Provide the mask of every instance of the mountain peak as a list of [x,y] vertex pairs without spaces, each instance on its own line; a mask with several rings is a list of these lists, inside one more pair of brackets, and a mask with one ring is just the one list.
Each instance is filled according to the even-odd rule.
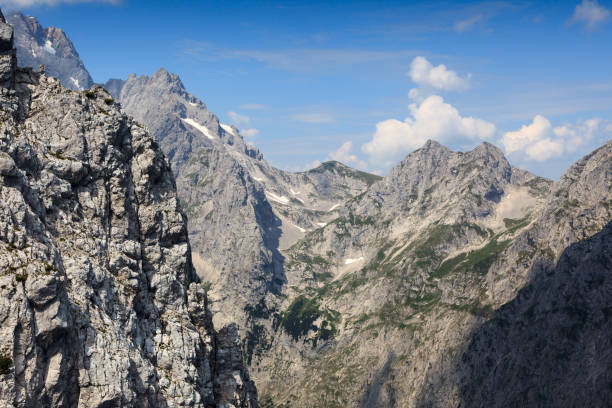
[[15,46],[17,50],[17,57],[21,66],[37,67],[45,64],[47,74],[58,78],[64,87],[77,90],[88,89],[93,85],[93,81],[68,35],[61,28],[51,27],[43,28],[35,17],[25,16],[19,12],[12,12],[6,15],[6,22],[14,27]]
[[486,141],[485,141],[472,150],[473,153],[478,155],[489,156],[487,155],[493,156],[497,158],[505,158],[503,151],[498,147]]

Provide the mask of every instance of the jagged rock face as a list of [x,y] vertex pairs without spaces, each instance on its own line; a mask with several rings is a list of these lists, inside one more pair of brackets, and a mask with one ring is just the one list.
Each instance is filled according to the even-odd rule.
[[[269,166],[259,153],[250,155],[236,129],[223,126],[201,103],[185,92],[177,78],[162,71],[151,78],[130,77],[131,88],[119,81],[107,84],[131,95],[126,105],[158,134],[163,148],[175,158],[179,195],[187,210],[201,277],[212,284],[213,309],[222,323],[235,319],[242,325],[251,372],[264,394],[264,406],[283,404],[302,406],[364,406],[470,405],[463,379],[468,371],[458,363],[473,333],[503,304],[513,300],[519,290],[552,264],[568,244],[599,231],[609,219],[609,187],[601,197],[602,186],[610,186],[610,158],[606,148],[578,163],[557,184],[512,167],[498,148],[486,143],[469,152],[454,152],[432,141],[402,161],[382,181],[332,161],[305,173],[287,173]],[[163,101],[162,106],[138,105],[140,100]],[[156,115],[163,111],[167,122]],[[234,133],[235,139],[227,139],[227,133]],[[568,214],[559,218],[562,207]],[[175,133],[170,139],[163,132]]]
[[[263,405],[269,401],[307,406],[504,406],[504,392],[495,393],[495,386],[507,379],[514,383],[500,389],[511,393],[538,382],[536,377],[519,381],[530,370],[503,372],[483,391],[472,377],[487,378],[490,360],[506,358],[494,351],[486,359],[478,357],[485,347],[491,347],[497,337],[478,337],[469,357],[463,357],[473,336],[503,304],[521,300],[521,288],[548,275],[565,247],[602,229],[611,218],[612,161],[611,142],[576,164],[556,184],[511,167],[498,149],[486,143],[471,152],[455,153],[431,141],[400,163],[385,178],[339,210],[339,218],[302,239],[287,254],[287,298],[276,318],[278,329],[268,351],[257,358],[251,369],[263,394]],[[513,345],[520,336],[530,337],[540,347],[554,348],[555,340],[539,334],[541,326],[525,324],[517,316]],[[603,372],[607,362],[590,361],[572,366],[575,373],[584,368],[593,373]],[[547,328],[563,338],[565,324],[560,317]],[[569,303],[579,308],[590,299],[585,290]],[[541,365],[541,374],[556,363],[541,358],[533,366]],[[576,277],[574,283],[592,287],[591,276]],[[607,303],[602,301],[592,311],[607,310]],[[599,325],[597,335],[601,339],[608,327]],[[555,388],[546,379],[540,384],[549,386],[543,395]],[[525,360],[534,353],[527,345]],[[559,354],[559,366],[568,363]],[[608,401],[608,394],[593,400]],[[527,406],[539,406],[536,398]],[[529,299],[538,304],[537,295]]]
[[185,217],[181,211],[170,166],[155,141],[141,126],[122,113],[118,104],[99,86],[83,93],[64,89],[56,79],[22,69],[16,71],[15,88],[1,88],[2,113],[0,147],[0,322],[0,406],[93,407],[126,406],[257,407],[255,390],[239,360],[235,331],[215,333],[205,293],[192,267]]
[[608,223],[604,229],[590,238],[573,244],[564,250],[556,266],[538,275],[510,302],[498,309],[491,318],[476,331],[459,363],[463,375],[461,379],[460,405],[467,407],[579,406],[600,407],[611,406],[612,362],[612,322],[610,318],[612,307],[612,223]]
[[54,27],[43,28],[35,17],[25,16],[18,12],[12,12],[6,16],[7,22],[14,27],[18,61],[22,66],[37,68],[41,65],[45,65],[46,73],[59,79],[64,87],[77,90],[89,89],[93,84],[93,80],[86,69],[70,39],[62,29]]
[[[216,324],[223,325],[236,320],[247,337],[261,327],[253,328],[254,320],[270,318],[266,302],[273,305],[285,282],[282,250],[288,248],[307,232],[334,218],[335,209],[348,199],[360,193],[379,177],[351,169],[339,163],[328,163],[305,173],[288,173],[270,166],[258,150],[246,142],[235,127],[220,123],[217,117],[208,111],[205,104],[186,91],[178,76],[161,69],[151,77],[131,75],[127,80],[111,80],[104,86],[120,100],[126,111],[147,125],[169,157],[176,172],[179,195],[189,219],[188,227],[194,250],[195,265],[200,276],[212,285],[210,293]],[[264,342],[265,334],[257,336]]]

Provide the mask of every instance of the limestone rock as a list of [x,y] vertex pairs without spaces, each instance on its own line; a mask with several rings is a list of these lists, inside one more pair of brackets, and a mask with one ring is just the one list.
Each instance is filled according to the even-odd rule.
[[[124,114],[101,86],[82,93],[63,88],[57,79],[26,69],[18,69],[11,81],[16,85],[0,93],[0,104],[5,107],[0,126],[0,263],[0,406],[91,407],[126,406],[157,407],[198,407],[227,406],[218,396],[235,393],[234,407],[257,407],[256,392],[241,361],[239,350],[232,351],[232,359],[220,361],[216,356],[225,352],[216,345],[239,342],[232,331],[218,335],[213,326],[206,294],[193,268],[185,218],[176,195],[175,181],[166,157],[143,127]],[[237,372],[234,383],[220,379],[228,369]]]
[[14,27],[18,62],[25,67],[38,67],[44,64],[47,75],[57,77],[64,87],[77,90],[89,89],[93,85],[93,81],[80,58],[73,44],[64,31],[55,27],[43,28],[35,17],[24,15],[18,12],[12,12],[6,15],[7,22]]

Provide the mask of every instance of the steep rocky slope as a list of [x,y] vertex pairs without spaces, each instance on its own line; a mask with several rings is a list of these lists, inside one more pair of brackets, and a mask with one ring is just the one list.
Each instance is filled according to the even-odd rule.
[[255,331],[260,331],[260,326],[254,327],[256,319],[270,317],[258,313],[266,303],[274,302],[286,281],[283,250],[289,247],[309,231],[318,228],[335,217],[335,210],[347,200],[360,193],[379,177],[351,169],[337,162],[328,162],[313,170],[302,173],[288,173],[270,166],[256,148],[246,142],[235,127],[222,123],[209,111],[204,103],[186,91],[178,76],[161,69],[151,77],[132,75],[125,80],[111,80],[105,85],[122,103],[126,111],[147,125],[169,157],[177,176],[179,196],[189,216],[189,230],[193,245],[198,272],[202,278],[211,284],[211,296],[216,322],[238,321],[249,337]]
[[382,180],[331,161],[309,172],[293,174],[274,169],[265,162],[258,151],[245,143],[236,129],[220,124],[199,100],[186,93],[177,78],[160,70],[152,78],[134,77],[116,87],[132,112],[162,138],[172,137],[160,143],[173,158],[178,174],[179,194],[190,216],[190,230],[204,256],[199,257],[201,277],[212,284],[213,309],[226,310],[229,302],[240,307],[223,319],[237,319],[245,329],[245,346],[253,378],[264,393],[264,406],[449,406],[472,403],[462,382],[468,370],[458,363],[472,336],[500,306],[515,299],[519,290],[553,265],[564,249],[573,243],[597,232],[609,221],[610,151],[609,144],[573,166],[556,184],[510,166],[499,149],[487,143],[470,152],[454,152],[432,141],[406,158]]
[[56,79],[25,69],[17,69],[11,29],[0,15],[1,78],[0,199],[0,406],[82,406],[91,407],[130,406],[257,407],[255,390],[242,363],[240,345],[233,325],[215,333],[205,291],[192,267],[186,223],[177,198],[174,180],[168,162],[154,140],[143,128],[121,112],[119,105],[100,87],[84,92],[65,90]]
[[58,78],[63,86],[71,89],[78,90],[88,89],[93,85],[93,81],[80,58],[72,42],[61,28],[53,27],[43,28],[35,17],[24,15],[18,12],[10,12],[6,17],[8,23],[14,27],[15,43],[17,50],[17,55],[20,66],[38,68],[41,64],[45,65],[47,74]]
[[[264,392],[262,406],[339,407],[488,406],[608,406],[610,402],[610,234],[612,174],[612,146],[611,142],[576,163],[555,183],[512,167],[497,148],[486,143],[469,152],[454,152],[432,141],[398,164],[383,180],[331,161],[305,173],[289,173],[271,167],[257,150],[244,141],[237,128],[221,123],[200,100],[187,92],[177,76],[162,70],[152,75],[110,81],[104,86],[125,105],[126,110],[149,127],[177,173],[178,195],[187,212],[198,274],[208,283],[216,322],[238,321],[246,336],[243,346],[255,380]],[[217,347],[234,346],[230,360],[239,368],[237,343],[220,340]],[[217,377],[231,382],[231,370],[226,370]],[[237,330],[231,325],[224,333]]]
[[[465,153],[454,153],[436,143],[429,142],[395,167],[386,178],[339,210],[339,218],[301,240],[287,253],[287,298],[274,318],[275,336],[267,350],[256,357],[251,373],[257,379],[266,406],[469,406],[504,406],[504,392],[525,389],[539,381],[531,376],[525,369],[519,373],[507,369],[505,376],[515,375],[514,384],[499,388],[500,378],[493,380],[486,392],[479,390],[478,378],[487,378],[491,360],[512,358],[508,346],[504,355],[495,354],[494,338],[479,334],[479,328],[487,326],[498,309],[507,302],[521,302],[521,289],[550,274],[565,248],[601,230],[612,218],[612,142],[575,164],[556,184],[511,167],[497,148],[487,144]],[[603,267],[592,280],[589,274],[573,276],[574,282],[602,291],[594,306],[587,290],[565,300],[565,311],[583,310],[582,304],[588,303],[600,320],[592,333],[603,338],[610,333],[600,318],[608,306],[604,297],[608,290],[600,276],[611,271]],[[551,348],[565,335],[572,338],[561,318],[550,323],[549,332],[557,331],[559,337],[546,337],[537,323],[515,318],[516,330],[523,330],[514,336],[530,336],[539,348]],[[584,368],[600,376],[579,391],[599,393],[601,402],[610,398],[599,386],[606,381],[606,360],[571,365],[576,370]],[[539,382],[547,387],[540,395],[551,395],[553,376]],[[546,302],[562,294],[554,291],[547,298],[531,297],[531,303]],[[488,360],[478,360],[485,347],[491,347]],[[479,350],[466,351],[473,335]],[[600,250],[594,257],[606,256],[603,244],[594,246]],[[553,367],[542,358],[533,366]],[[542,400],[532,399],[529,406],[541,406]],[[559,365],[571,364],[559,353]]]
[[496,311],[490,320],[477,329],[459,363],[462,373],[460,393],[461,406],[472,407],[521,407],[525,406],[606,407],[612,405],[612,336],[612,221],[601,231],[589,238],[570,245],[563,253],[556,266],[536,276],[513,300]]

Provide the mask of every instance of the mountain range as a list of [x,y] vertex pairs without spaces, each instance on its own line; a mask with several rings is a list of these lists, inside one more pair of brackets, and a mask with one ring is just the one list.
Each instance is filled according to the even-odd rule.
[[[237,128],[220,122],[201,100],[187,92],[178,76],[161,69],[152,75],[109,80],[104,86],[113,109],[121,109],[147,128],[166,156],[176,182],[176,196],[185,213],[194,269],[207,290],[213,325],[238,331],[242,339],[240,350],[260,395],[259,405],[268,407],[605,406],[612,406],[612,321],[612,261],[610,249],[612,210],[612,141],[572,165],[558,181],[548,180],[512,166],[497,147],[485,143],[468,152],[455,152],[431,140],[396,165],[384,178],[329,161],[306,172],[292,173],[270,166],[259,150],[245,141]],[[55,71],[66,86],[79,69],[49,60],[46,72]],[[41,43],[32,39],[16,43],[36,64],[43,63],[35,47],[19,45]],[[16,38],[36,36],[15,24]],[[31,17],[21,17],[35,27]]]

